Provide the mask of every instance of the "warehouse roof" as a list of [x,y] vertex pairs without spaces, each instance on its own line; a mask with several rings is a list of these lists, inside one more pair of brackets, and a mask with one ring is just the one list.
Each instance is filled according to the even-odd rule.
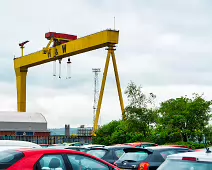
[[44,116],[40,113],[21,112],[9,111],[0,111],[0,122],[26,122],[43,123],[47,123],[47,122]]

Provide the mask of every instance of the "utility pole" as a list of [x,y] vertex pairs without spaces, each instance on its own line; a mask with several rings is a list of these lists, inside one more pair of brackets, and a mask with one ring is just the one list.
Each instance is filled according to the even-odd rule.
[[94,96],[93,111],[93,126],[96,118],[97,103],[99,98],[99,77],[98,77],[100,70],[100,68],[92,68],[92,72],[94,73]]

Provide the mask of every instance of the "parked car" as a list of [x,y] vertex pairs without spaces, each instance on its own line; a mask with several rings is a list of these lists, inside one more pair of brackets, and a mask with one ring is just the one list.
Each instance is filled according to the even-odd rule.
[[119,169],[115,166],[105,161],[88,154],[71,150],[50,149],[46,149],[43,148],[39,149],[23,149],[11,150],[7,150],[0,152],[0,167],[1,169],[14,170],[19,170],[17,169],[26,170],[41,170],[46,169],[69,170],[90,169],[113,170],[117,170]]
[[159,170],[197,170],[212,170],[212,153],[208,152],[209,153],[203,152],[186,152],[188,153],[184,153],[169,155],[167,158],[161,165],[158,169]]
[[37,144],[30,142],[26,141],[12,140],[0,140],[0,147],[10,147],[8,146],[13,147],[24,147],[37,148],[41,148],[41,146]]
[[68,149],[82,152],[86,152],[90,149],[82,146],[50,146],[47,148],[56,149]]
[[31,142],[24,141],[12,140],[0,140],[0,151],[9,150],[7,149],[12,149],[27,148],[43,148],[39,145]]
[[107,146],[103,147],[97,147],[91,148],[85,153],[90,154],[97,157],[102,159],[112,164],[119,159],[122,154],[124,153],[123,149],[127,148],[131,148],[131,146]]
[[171,147],[160,146],[156,146],[158,147],[139,148],[126,148],[124,149],[124,153],[114,164],[118,167],[122,169],[142,169],[142,168],[146,170],[156,170],[165,160],[168,155],[184,152],[189,152],[191,151],[187,148]]
[[74,146],[82,146],[84,144],[80,142],[66,143],[67,142],[63,143],[63,145]]
[[135,142],[133,143],[125,143],[125,145],[129,145],[135,147],[141,147],[146,148],[144,147],[158,146],[158,144],[147,142]]
[[92,148],[100,147],[104,147],[104,145],[90,145],[76,146],[70,146],[66,145],[64,146],[50,146],[47,148],[58,149],[69,149],[78,151],[82,152],[86,152]]
[[91,144],[87,144],[89,145],[84,145],[80,147],[88,148],[101,147],[105,147],[105,145]]
[[42,148],[46,148],[50,146],[49,144],[39,144]]

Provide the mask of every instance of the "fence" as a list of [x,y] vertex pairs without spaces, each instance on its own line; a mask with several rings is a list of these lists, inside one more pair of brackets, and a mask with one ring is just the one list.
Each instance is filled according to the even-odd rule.
[[0,136],[0,140],[14,140],[27,141],[39,144],[54,144],[67,143],[78,142],[87,143],[91,143],[92,141],[92,140],[91,136],[78,136],[74,137],[60,136],[29,136]]

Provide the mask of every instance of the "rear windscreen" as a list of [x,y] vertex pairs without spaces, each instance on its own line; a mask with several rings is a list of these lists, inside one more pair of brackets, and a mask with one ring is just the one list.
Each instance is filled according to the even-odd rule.
[[6,169],[13,165],[24,157],[24,154],[22,152],[14,151],[1,151],[0,154],[0,169]]
[[168,155],[176,154],[178,152],[175,150],[167,150],[165,151],[161,151],[160,153],[163,158],[166,159]]
[[96,157],[101,158],[106,154],[107,150],[104,150],[98,149],[96,150],[89,150],[85,153],[92,155]]
[[123,154],[123,155],[118,159],[122,161],[126,160],[141,161],[145,160],[148,156],[148,153],[146,152],[141,151],[139,152],[128,152]]
[[212,170],[212,163],[210,162],[195,162],[191,161],[177,160],[167,160],[156,170],[171,170],[169,169],[174,170]]

